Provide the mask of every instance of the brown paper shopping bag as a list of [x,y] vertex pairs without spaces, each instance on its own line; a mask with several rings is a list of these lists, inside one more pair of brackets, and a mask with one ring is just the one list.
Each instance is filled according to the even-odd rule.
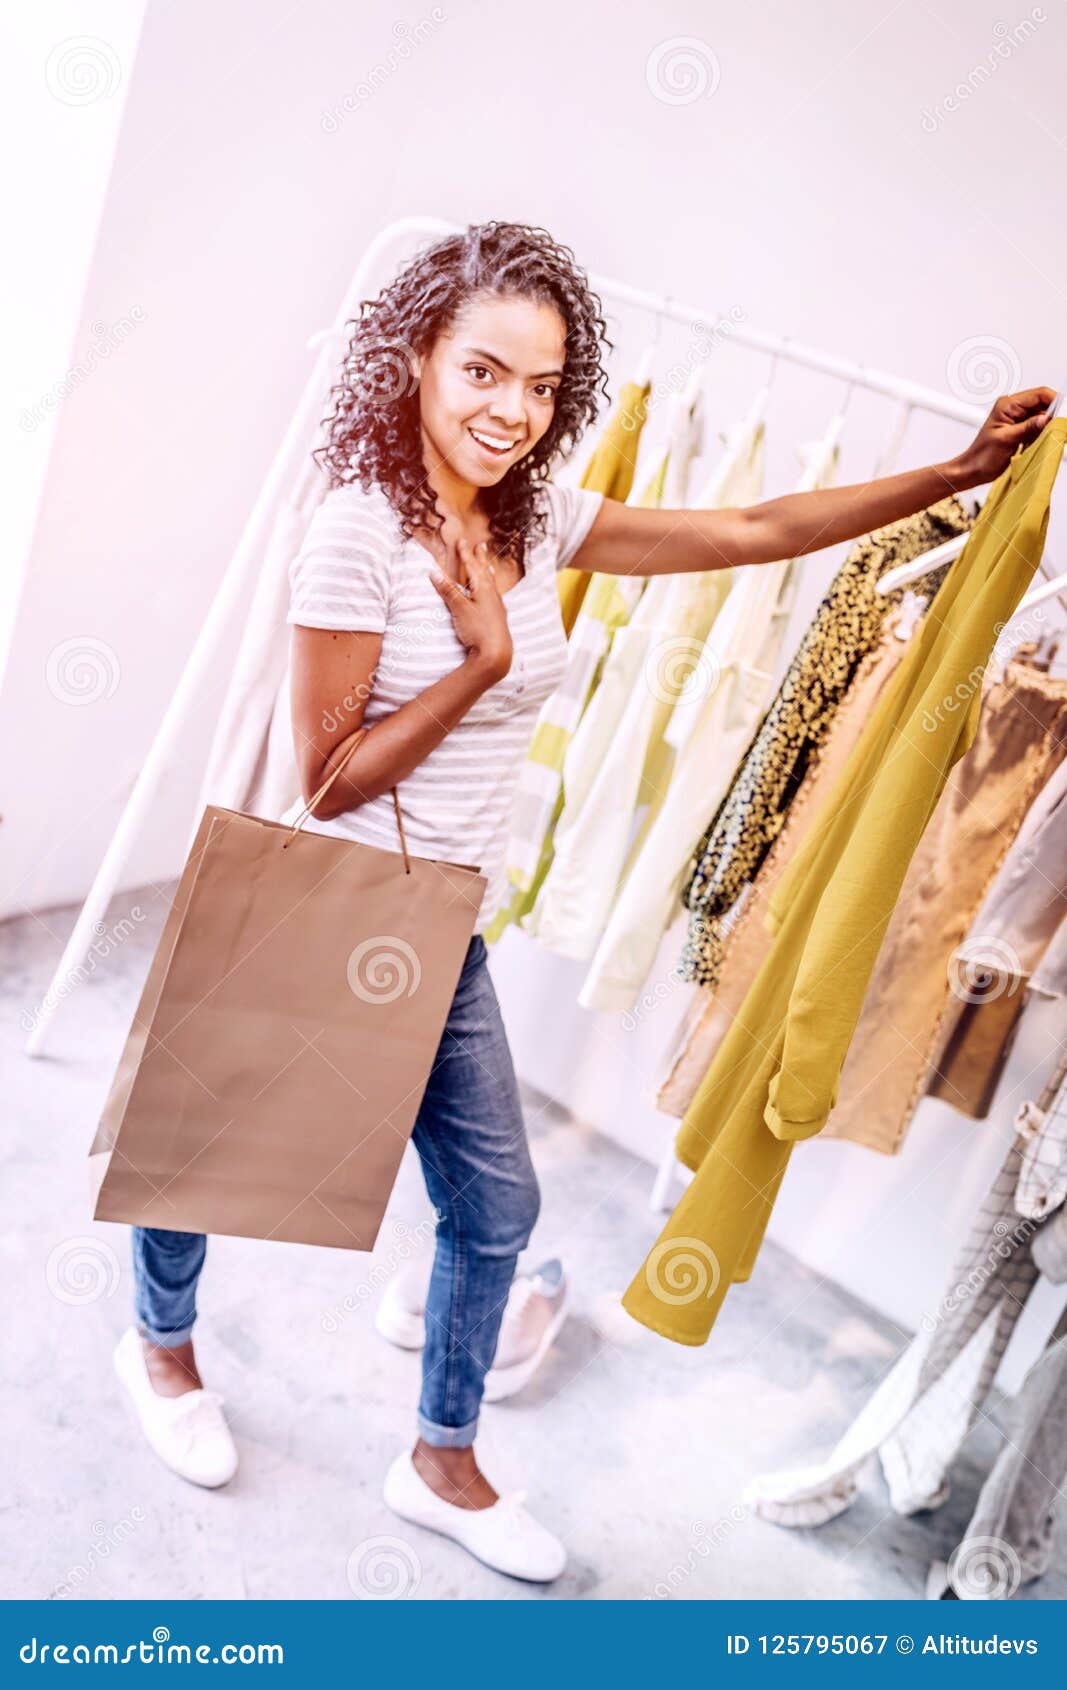
[[477,868],[408,855],[397,792],[392,792],[402,850],[394,852],[305,830],[302,823],[343,768],[335,769],[292,826],[207,805],[185,866],[88,1156],[95,1218],[182,1231],[231,1234],[370,1250],[374,1242],[440,1041],[487,881]]

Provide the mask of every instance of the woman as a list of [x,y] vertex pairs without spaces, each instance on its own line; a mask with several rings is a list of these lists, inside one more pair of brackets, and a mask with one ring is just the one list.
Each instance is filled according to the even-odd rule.
[[[606,333],[598,302],[571,253],[539,229],[496,221],[445,239],[418,255],[356,320],[321,456],[332,482],[291,570],[292,717],[304,795],[311,795],[346,754],[357,727],[371,728],[308,822],[324,832],[395,850],[399,844],[390,792],[395,785],[412,852],[479,865],[489,881],[413,1136],[438,1217],[415,1444],[390,1467],[384,1497],[397,1514],[451,1536],[491,1566],[526,1579],[551,1580],[564,1568],[564,1547],[518,1503],[498,1496],[474,1457],[478,1411],[517,1261],[540,1209],[512,1061],[488,969],[484,931],[501,905],[512,796],[540,705],[561,680],[566,654],[555,575],[562,566],[643,576],[765,563],[846,541],[993,478],[1042,427],[1053,390],[1041,387],[1000,399],[961,457],[869,483],[777,498],[747,509],[681,511],[630,507],[545,479],[597,414]],[[115,1355],[149,1438],[172,1467],[202,1484],[225,1483],[237,1458],[216,1394],[203,1390],[191,1339],[204,1236],[137,1228],[134,1234],[137,1318]]]

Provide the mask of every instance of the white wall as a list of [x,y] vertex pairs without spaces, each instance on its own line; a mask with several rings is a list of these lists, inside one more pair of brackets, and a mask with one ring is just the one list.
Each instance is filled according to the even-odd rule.
[[[533,14],[458,0],[398,17],[392,5],[190,0],[148,8],[74,349],[138,308],[137,331],[68,399],[60,420],[0,705],[0,914],[77,899],[88,886],[308,370],[306,335],[329,322],[364,244],[385,221],[418,211],[462,222],[497,217],[541,223],[571,244],[588,268],[675,296],[985,404],[1013,385],[1063,380],[1062,277],[1067,267],[1060,126],[1065,16],[1051,7],[1003,19],[999,0],[821,2],[817,15],[780,0],[755,8],[702,4],[573,5],[545,0]],[[232,641],[174,756],[152,818],[124,871],[127,888],[177,873]],[[770,492],[796,478],[795,441],[817,434],[841,401],[840,384],[782,365],[771,410]],[[708,387],[713,424],[723,426],[748,404],[768,359],[726,343],[715,356]],[[851,400],[841,479],[867,475],[892,420],[889,405],[858,391]],[[808,1237],[802,1252],[905,1319],[911,1303]],[[899,467],[943,457],[965,443],[965,429],[916,418]],[[648,320],[632,310],[613,314],[615,387],[649,337]],[[896,1240],[924,1284],[933,1248],[923,1213]],[[841,553],[813,556],[797,615],[807,617]],[[694,337],[681,325],[664,328],[660,371],[692,358]],[[944,1168],[923,1190],[946,1215],[960,1183]],[[523,963],[508,1009],[522,1018],[537,1002]],[[844,1212],[855,1190],[891,1176],[868,1162],[845,1180]],[[542,1037],[534,1066],[543,1077],[566,1060]],[[900,1248],[878,1281],[900,1288]],[[698,97],[672,74],[688,55]],[[574,1044],[567,1014],[542,1024]],[[794,1241],[788,1188],[779,1235]],[[618,1070],[619,1116],[635,1106]],[[814,1146],[839,1161],[848,1147]],[[970,1136],[951,1121],[935,1133]]]
[[5,51],[0,59],[5,155],[9,164],[2,181],[4,228],[27,231],[27,240],[11,243],[0,281],[5,321],[18,328],[6,337],[7,432],[4,437],[5,493],[2,509],[4,567],[0,571],[0,674],[10,642],[40,497],[63,398],[90,379],[121,345],[125,324],[108,321],[89,323],[85,337],[77,339],[87,278],[134,64],[144,0],[88,4],[81,0],[53,0],[47,9],[9,9],[3,21]]

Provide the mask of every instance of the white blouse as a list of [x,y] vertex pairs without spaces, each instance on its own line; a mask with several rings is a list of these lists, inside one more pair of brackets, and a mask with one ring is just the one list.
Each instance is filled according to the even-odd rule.
[[[567,651],[558,595],[557,572],[569,563],[587,534],[604,500],[600,491],[542,483],[547,522],[542,537],[527,548],[524,576],[503,595],[514,652],[510,673],[484,693],[438,745],[396,788],[410,853],[477,867],[489,880],[474,928],[479,934],[492,922],[507,894],[505,860],[515,788],[541,706],[561,680]],[[398,518],[382,489],[354,484],[329,490],[312,516],[302,547],[290,566],[289,623],[319,628],[381,632],[383,645],[362,721],[369,728],[458,667],[467,653],[428,574],[435,561],[427,549],[401,532]],[[392,796],[387,792],[327,821],[308,817],[304,828],[396,851],[400,846]],[[279,819],[292,823],[303,807],[297,802]]]

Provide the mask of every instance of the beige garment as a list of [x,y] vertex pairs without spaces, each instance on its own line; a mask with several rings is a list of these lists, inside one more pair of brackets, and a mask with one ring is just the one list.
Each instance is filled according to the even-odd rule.
[[859,664],[851,685],[837,708],[828,736],[812,758],[783,825],[725,936],[722,976],[716,988],[699,988],[680,1032],[669,1069],[656,1098],[656,1107],[667,1114],[683,1116],[775,939],[761,921],[772,890],[848,760],[883,689],[908,647],[886,624],[879,639]]
[[1067,761],[1064,757],[1043,791],[985,900],[964,943],[956,951],[953,966],[973,987],[950,1002],[942,1055],[928,1085],[928,1094],[950,1101],[959,1112],[980,1120],[988,1115],[1030,994],[1061,995],[1067,988],[1067,980],[1056,978],[1055,957],[1067,949],[1067,941],[1056,942],[1060,929],[1067,926]]
[[842,1075],[838,1102],[821,1136],[847,1139],[889,1155],[897,1152],[955,1023],[951,1011],[957,995],[973,989],[952,960],[1038,794],[1067,752],[1067,680],[1055,679],[1023,662],[1013,662],[986,693],[973,746],[955,767],[913,858],[882,944]]

